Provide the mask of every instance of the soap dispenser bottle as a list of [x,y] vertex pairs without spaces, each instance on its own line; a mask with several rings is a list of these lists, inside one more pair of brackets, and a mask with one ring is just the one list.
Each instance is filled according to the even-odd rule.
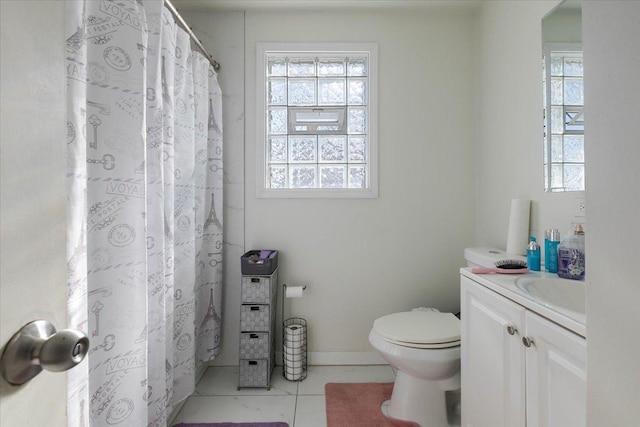
[[530,239],[527,250],[527,264],[530,270],[535,271],[540,271],[541,264],[540,257],[540,248],[537,242],[535,237],[531,236]]
[[579,280],[584,280],[585,274],[585,257],[584,234],[582,229],[582,225],[577,225],[574,233],[566,236],[562,241],[558,247],[558,276],[568,279]]
[[560,232],[555,228],[547,231],[548,235],[548,240],[545,241],[545,267],[548,272],[554,273],[558,273],[558,246],[560,243]]

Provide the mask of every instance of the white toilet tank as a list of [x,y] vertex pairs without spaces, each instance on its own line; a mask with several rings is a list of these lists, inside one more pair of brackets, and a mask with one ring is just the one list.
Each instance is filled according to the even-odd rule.
[[489,247],[474,247],[470,248],[465,248],[464,252],[464,256],[467,263],[467,267],[483,267],[490,268],[495,267],[495,263],[502,260],[517,259],[526,262],[526,257],[515,254],[510,254],[503,250]]

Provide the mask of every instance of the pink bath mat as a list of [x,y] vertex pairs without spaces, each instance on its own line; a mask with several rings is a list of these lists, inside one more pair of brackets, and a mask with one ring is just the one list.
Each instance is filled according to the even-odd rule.
[[173,427],[289,427],[287,423],[281,422],[269,422],[247,423],[236,423],[227,422],[223,423],[182,423],[174,425]]
[[325,388],[327,427],[420,427],[416,423],[389,418],[384,415],[381,410],[381,404],[390,398],[393,390],[393,383],[326,383]]

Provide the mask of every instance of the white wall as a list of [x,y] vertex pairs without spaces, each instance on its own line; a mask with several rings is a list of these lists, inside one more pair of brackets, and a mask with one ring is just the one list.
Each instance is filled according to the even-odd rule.
[[542,36],[543,42],[576,43],[582,43],[582,37],[581,8],[564,8],[564,3],[542,20]]
[[585,217],[578,215],[578,201],[584,201],[584,193],[545,193],[543,179],[542,102],[541,61],[541,19],[558,4],[558,0],[546,1],[489,1],[484,4],[477,19],[478,85],[479,94],[476,105],[475,161],[476,173],[476,213],[475,218],[476,244],[504,248],[507,236],[511,198],[532,199],[531,222],[531,233],[543,241],[545,228],[558,228],[562,234],[571,229],[574,222],[585,223]]
[[[64,20],[64,1],[4,1],[0,3],[1,30],[0,45],[1,86],[0,203],[1,232],[0,263],[0,346],[4,346],[19,328],[32,320],[43,319],[50,321],[59,329],[66,328],[66,274],[65,157],[66,135],[65,127]],[[66,374],[44,372],[21,387],[10,386],[0,378],[0,426],[66,426]]]
[[[305,316],[309,323],[310,363],[334,360],[329,352],[369,352],[368,334],[374,320],[382,315],[419,306],[431,306],[447,311],[459,311],[458,269],[463,263],[463,248],[472,243],[473,217],[472,95],[472,16],[462,13],[458,15],[440,10],[403,12],[387,11],[246,12],[246,248],[274,247],[281,250],[281,279],[289,285],[309,285],[304,299],[286,301],[292,314]],[[280,42],[284,41],[375,42],[379,43],[379,199],[257,199],[255,185],[255,122],[255,47],[257,42]]]
[[[473,195],[472,116],[471,101],[473,96],[472,17],[468,12],[438,11],[308,12],[246,12],[244,24],[235,12],[185,12],[194,30],[222,62],[221,78],[232,73],[245,76],[245,160],[243,165],[226,159],[230,141],[225,141],[225,173],[234,175],[244,170],[244,208],[228,213],[245,218],[245,249],[269,247],[281,250],[280,281],[292,285],[307,284],[309,289],[302,300],[287,300],[287,315],[303,315],[309,322],[309,347],[311,363],[333,363],[380,360],[366,340],[373,320],[381,315],[418,306],[432,306],[457,313],[459,306],[458,269],[463,263],[463,248],[473,243]],[[379,106],[380,198],[367,200],[319,199],[257,199],[255,187],[255,43],[270,41],[362,41],[379,43]],[[239,309],[239,272],[228,277],[225,300],[225,345],[216,364],[236,364]],[[229,102],[236,103],[238,92],[222,85]],[[233,30],[217,32],[216,26],[231,22]],[[238,258],[227,254],[227,261],[237,270]],[[246,69],[236,68],[238,54],[246,62]],[[333,352],[351,353],[332,359]],[[242,23],[245,29],[243,35],[236,32]]]
[[585,114],[589,119],[585,134],[587,166],[587,197],[590,231],[587,235],[587,287],[588,353],[587,358],[588,426],[637,426],[640,419],[640,344],[637,337],[640,326],[640,281],[637,266],[640,253],[640,222],[637,215],[640,210],[640,122],[637,114],[640,108],[640,2],[622,1],[585,1],[583,5],[583,32],[585,72]]
[[[366,339],[372,320],[381,314],[423,305],[458,311],[457,268],[463,264],[463,247],[475,244],[505,247],[511,198],[532,198],[532,233],[541,238],[544,228],[570,229],[572,222],[585,222],[585,217],[576,217],[578,201],[584,200],[584,194],[545,194],[543,190],[540,60],[541,46],[541,19],[558,4],[558,0],[527,2],[487,2],[477,16],[438,9],[404,11],[339,12],[249,11],[242,23],[240,11],[231,17],[223,12],[189,12],[188,19],[216,56],[224,55],[221,78],[232,73],[246,76],[246,102],[245,165],[226,163],[226,173],[245,169],[245,248],[274,247],[281,249],[281,279],[290,285],[309,284],[305,299],[286,301],[292,313],[306,316],[310,322],[312,352],[361,352],[371,350]],[[372,200],[320,200],[256,199],[255,194],[255,45],[258,41],[377,41],[380,45],[380,198]],[[227,257],[227,266],[235,271],[227,280],[225,344],[223,353],[216,363],[235,363],[237,356],[238,295],[235,283],[239,283],[236,258]],[[224,62],[237,59],[246,50],[246,70],[231,68]],[[415,153],[422,153],[427,160],[421,163]],[[241,208],[230,215],[243,215]],[[239,102],[232,93],[230,102]]]

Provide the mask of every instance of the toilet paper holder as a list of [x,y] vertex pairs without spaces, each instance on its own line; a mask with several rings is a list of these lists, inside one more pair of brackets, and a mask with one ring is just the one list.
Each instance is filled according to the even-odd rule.
[[[283,375],[286,380],[293,381],[300,381],[306,378],[307,374],[307,320],[301,317],[290,317],[285,319],[284,309],[287,290],[287,285],[283,283],[282,307],[281,305],[282,315],[282,336],[283,350],[282,355]],[[306,286],[302,287],[303,292]]]

